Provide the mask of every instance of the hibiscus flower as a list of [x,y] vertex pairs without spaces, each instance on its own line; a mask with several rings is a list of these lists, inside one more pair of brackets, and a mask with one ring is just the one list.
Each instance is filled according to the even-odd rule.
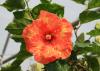
[[27,25],[23,31],[22,35],[25,41],[26,45],[26,47],[27,51],[33,54],[35,60],[43,64],[47,64],[54,61],[58,59],[64,59],[68,58],[71,54],[72,48],[72,42],[71,37],[72,39],[72,32],[73,28],[71,24],[72,23],[70,23],[66,20],[62,18],[62,19],[60,18],[55,14],[42,10],[41,9],[38,19],[34,20],[33,21],[31,24]]

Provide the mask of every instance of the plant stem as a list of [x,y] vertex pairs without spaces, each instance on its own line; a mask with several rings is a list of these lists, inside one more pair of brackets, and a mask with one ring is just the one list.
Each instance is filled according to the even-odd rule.
[[76,28],[75,33],[77,39],[78,35],[77,37],[78,30],[81,26],[81,24],[78,24],[80,25]]
[[88,40],[89,40],[93,37],[91,35]]
[[[77,32],[81,25],[80,26],[79,20],[75,20],[77,21],[72,22],[73,27],[74,27],[76,38],[78,37],[77,34]],[[77,26],[78,26],[78,27],[77,28]]]
[[31,18],[32,20],[33,18],[32,17],[32,13],[30,9],[27,1],[25,0],[24,1],[27,7],[29,14]]
[[7,48],[8,42],[9,42],[10,34],[11,33],[8,33],[4,46],[2,53],[0,56],[1,57],[0,60],[0,67],[2,67],[2,60],[4,55]]
[[2,64],[4,64],[8,62],[16,57],[18,53],[14,55],[3,61]]
[[75,20],[77,21],[72,22],[72,24],[74,28],[75,29],[79,22],[79,20]]

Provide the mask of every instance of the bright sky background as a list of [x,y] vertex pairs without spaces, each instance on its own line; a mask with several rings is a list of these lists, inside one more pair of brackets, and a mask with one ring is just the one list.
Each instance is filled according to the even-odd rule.
[[[72,22],[76,20],[77,20],[77,19],[79,15],[86,7],[80,4],[78,4],[70,0],[52,0],[54,4],[55,3],[56,3],[61,5],[65,7],[65,13],[64,17],[70,22]],[[6,29],[5,28],[11,21],[12,23],[13,15],[13,14],[5,9],[5,8],[0,6],[0,55],[2,52],[2,50],[4,46],[5,40],[7,36],[8,32],[4,30]],[[18,43],[14,42],[11,38],[10,40],[6,51],[4,58],[5,59],[17,53],[18,53],[20,47],[20,43]],[[86,25],[82,25],[78,32],[79,32],[79,34],[82,32],[87,32],[94,28],[96,22],[100,21],[100,20],[95,20],[97,21],[90,22],[87,24]],[[28,65],[32,64],[33,62],[32,63],[32,58],[30,58],[30,59],[25,61],[22,65],[22,67],[24,67],[23,71],[26,71],[28,69]],[[40,1],[38,0],[30,0],[29,3],[29,7],[32,8],[40,3]],[[0,0],[0,4],[1,4],[6,1],[4,0]]]

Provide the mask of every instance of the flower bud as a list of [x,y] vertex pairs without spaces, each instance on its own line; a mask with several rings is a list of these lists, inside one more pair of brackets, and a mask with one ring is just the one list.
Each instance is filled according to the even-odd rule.
[[44,71],[41,69],[45,67],[43,65],[39,63],[36,63],[31,66],[32,71]]
[[100,29],[100,22],[97,22],[95,27],[96,29]]
[[96,36],[95,39],[97,43],[100,43],[100,35],[98,36]]

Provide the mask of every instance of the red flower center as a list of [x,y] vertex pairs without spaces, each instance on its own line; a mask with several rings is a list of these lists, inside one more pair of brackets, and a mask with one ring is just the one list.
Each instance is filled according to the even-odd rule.
[[45,37],[46,40],[51,41],[52,39],[52,35],[51,34],[47,34]]
[[53,42],[55,39],[54,34],[50,33],[52,32],[48,32],[43,35],[43,39],[45,43],[49,43],[49,44],[53,43]]

